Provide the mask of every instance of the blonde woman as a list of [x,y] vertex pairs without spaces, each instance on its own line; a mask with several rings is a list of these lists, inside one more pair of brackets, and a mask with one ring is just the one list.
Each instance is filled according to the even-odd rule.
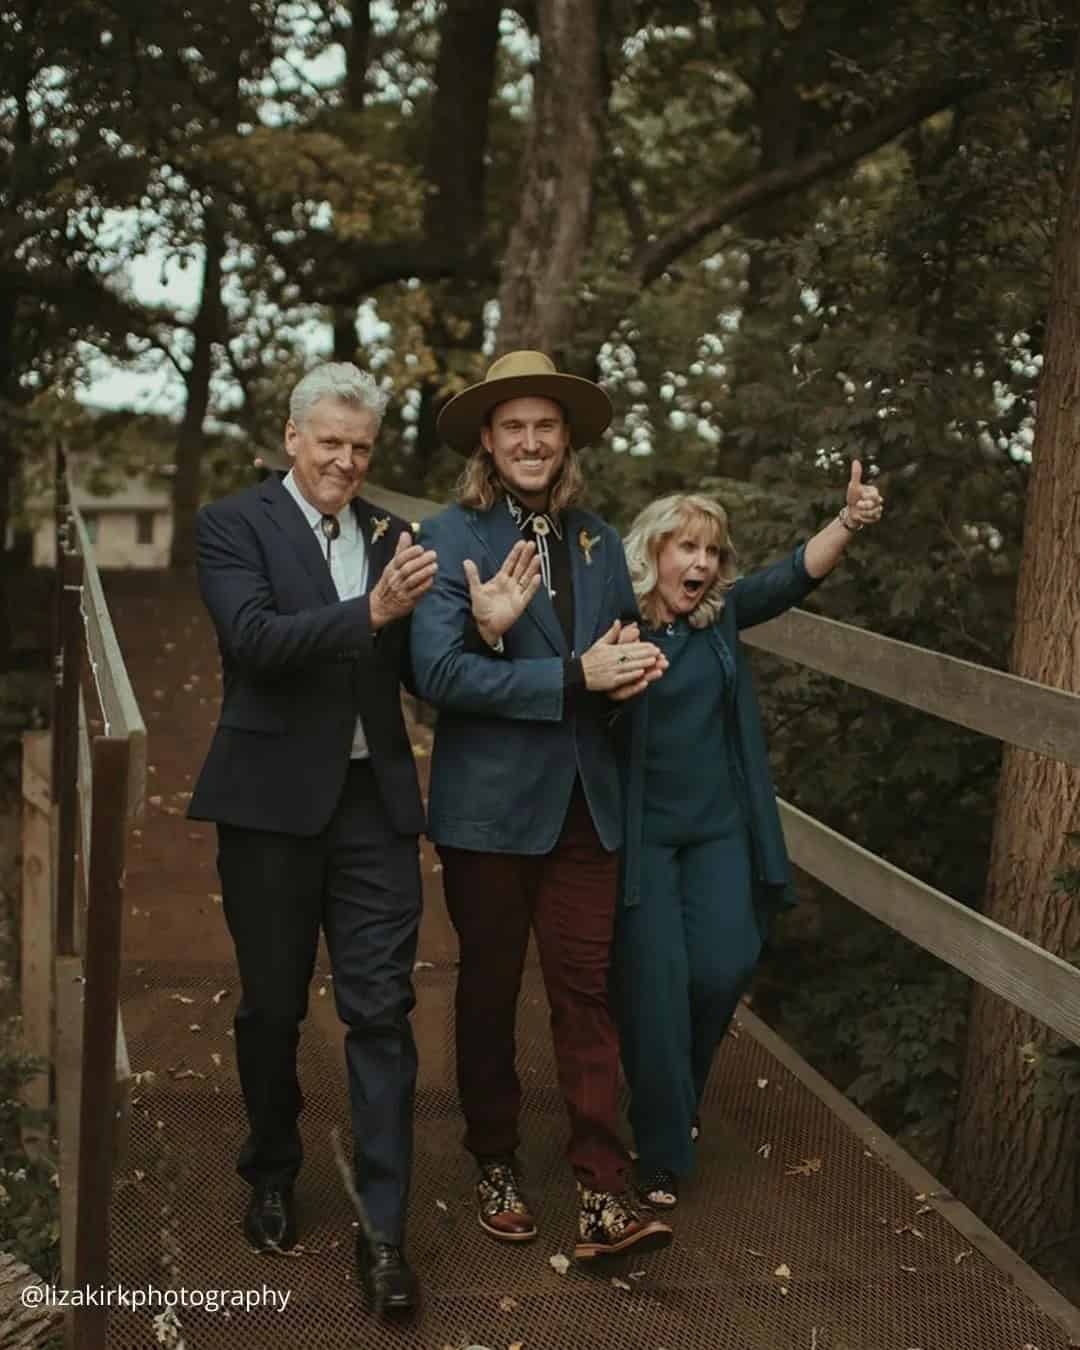
[[883,502],[876,488],[862,484],[860,462],[854,461],[845,505],[837,517],[783,561],[740,578],[723,506],[707,497],[679,494],[658,500],[639,513],[625,542],[628,564],[642,619],[642,638],[660,646],[669,663],[668,672],[628,708],[629,732],[624,760],[626,818],[622,894],[617,916],[613,967],[616,1009],[639,1163],[640,1194],[655,1208],[670,1209],[677,1203],[679,1179],[692,1172],[699,1108],[713,1056],[758,960],[767,916],[790,903],[790,874],[749,667],[737,637],[739,630],[775,617],[800,602],[837,563],[856,532],[880,519]]

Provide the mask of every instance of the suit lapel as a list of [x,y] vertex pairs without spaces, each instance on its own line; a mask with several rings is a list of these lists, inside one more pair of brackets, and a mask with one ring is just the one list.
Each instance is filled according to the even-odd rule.
[[335,603],[338,598],[329,570],[314,533],[300,508],[282,485],[282,480],[273,474],[262,485],[259,495],[273,523],[283,532],[325,603]]
[[[566,526],[575,601],[575,620],[574,624],[575,650],[579,656],[590,647],[597,637],[596,627],[610,561],[605,555],[605,550],[609,545],[599,532],[591,533],[588,529],[588,518],[578,511],[570,510],[565,513]],[[586,539],[591,541],[588,549],[583,545]]]
[[388,513],[380,511],[370,503],[361,498],[355,498],[351,504],[367,551],[368,563],[366,595],[375,587],[391,557],[396,540]]
[[[504,501],[500,499],[491,510],[483,513],[471,512],[468,518],[496,570],[500,567],[515,543],[521,540],[521,533],[511,517]],[[563,632],[550,597],[542,585],[526,610],[525,615],[536,625],[557,654],[565,657],[569,655]]]

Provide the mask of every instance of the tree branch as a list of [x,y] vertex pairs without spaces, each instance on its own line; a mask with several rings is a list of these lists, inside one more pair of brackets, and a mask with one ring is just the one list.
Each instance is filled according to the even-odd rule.
[[917,92],[852,133],[841,137],[783,167],[759,173],[722,195],[719,200],[690,214],[684,221],[636,252],[632,267],[639,285],[650,285],[677,259],[718,228],[752,209],[762,207],[847,167],[881,147],[912,126],[990,85],[989,76],[976,79],[953,79]]

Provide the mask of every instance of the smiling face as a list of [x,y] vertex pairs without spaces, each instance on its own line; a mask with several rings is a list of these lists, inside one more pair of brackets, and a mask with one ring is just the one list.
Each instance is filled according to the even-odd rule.
[[715,582],[727,552],[720,546],[718,525],[713,520],[699,516],[685,518],[675,531],[665,537],[657,557],[657,580],[654,592],[657,616],[662,623],[672,623],[676,618],[690,614]]
[[377,414],[370,409],[335,398],[319,400],[299,424],[289,420],[285,430],[285,449],[291,460],[295,481],[305,499],[322,513],[336,515],[362,488],[373,450],[378,426]]
[[551,488],[563,465],[570,442],[570,430],[559,404],[545,398],[521,397],[498,404],[493,410],[488,424],[481,428],[481,439],[484,449],[492,455],[499,479],[529,510],[543,510],[547,508]]

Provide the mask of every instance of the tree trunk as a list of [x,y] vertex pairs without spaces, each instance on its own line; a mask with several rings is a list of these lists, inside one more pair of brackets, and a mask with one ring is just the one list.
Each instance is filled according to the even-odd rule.
[[606,85],[600,41],[600,0],[546,0],[538,7],[543,61],[537,68],[532,120],[526,155],[519,213],[506,250],[499,293],[500,321],[496,342],[497,351],[536,347],[558,358],[573,334],[580,272],[591,236],[595,181],[602,138]]
[[221,310],[222,263],[226,242],[222,221],[211,205],[206,212],[204,245],[205,251],[204,275],[199,309],[194,324],[194,349],[187,377],[187,396],[184,414],[178,435],[176,453],[176,471],[172,491],[173,535],[170,562],[173,567],[192,566],[195,559],[194,520],[200,502],[202,457],[205,445],[204,423],[209,403],[213,343],[222,339]]
[[[1057,1039],[1039,1022],[977,986],[973,992],[966,1061],[950,1162],[952,1187],[1014,1247],[1026,1254],[1059,1238],[1076,1227],[1080,1097],[1073,1096],[1051,1109],[1035,1099],[1041,1054],[1057,1046]],[[1080,45],[1078,41],[1068,164],[1058,225],[1031,479],[1027,503],[1011,669],[1018,675],[1073,692],[1080,692]],[[1080,770],[1027,752],[1007,749],[1001,774],[986,906],[988,916],[1063,957],[1080,948],[1080,916],[1075,903],[1056,890],[1054,876],[1067,851],[1066,833],[1080,829]]]

